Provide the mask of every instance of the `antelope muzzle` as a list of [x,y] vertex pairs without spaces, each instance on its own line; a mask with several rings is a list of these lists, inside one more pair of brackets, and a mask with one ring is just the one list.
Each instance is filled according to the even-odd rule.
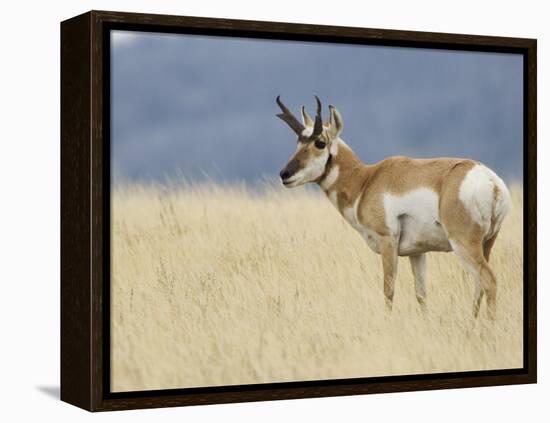
[[293,178],[300,168],[300,164],[297,160],[293,159],[283,168],[279,174],[282,182],[285,185],[291,184],[293,182]]

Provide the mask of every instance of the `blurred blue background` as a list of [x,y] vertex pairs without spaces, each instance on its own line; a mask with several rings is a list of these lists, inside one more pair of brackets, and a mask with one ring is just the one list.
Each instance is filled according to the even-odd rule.
[[522,179],[523,147],[522,59],[521,55],[370,46],[362,46],[113,31],[111,35],[112,126],[112,173],[114,182],[159,181],[180,174],[192,180],[208,179],[253,183],[265,177],[275,178],[295,148],[295,136],[283,122],[274,116],[279,111],[274,98],[280,94],[286,105],[299,117],[299,106],[305,104],[311,115],[314,110],[314,93],[322,99],[326,119],[329,104],[335,105],[344,118],[343,138],[365,163],[375,162],[391,155],[407,155],[415,157],[451,156],[472,158],[484,162],[509,182]]

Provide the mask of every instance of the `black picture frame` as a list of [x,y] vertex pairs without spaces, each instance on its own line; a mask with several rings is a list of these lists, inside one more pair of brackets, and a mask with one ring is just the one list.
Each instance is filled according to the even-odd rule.
[[[529,39],[282,23],[99,11],[92,11],[61,22],[61,400],[88,410],[95,411],[331,396],[532,383],[536,383],[537,368],[536,309],[536,177],[536,40]],[[110,47],[108,33],[113,29],[271,39],[477,51],[517,53],[523,55],[524,81],[524,279],[524,361],[522,369],[517,369],[311,381],[115,393],[110,392],[110,315],[109,281],[110,221],[110,100]]]

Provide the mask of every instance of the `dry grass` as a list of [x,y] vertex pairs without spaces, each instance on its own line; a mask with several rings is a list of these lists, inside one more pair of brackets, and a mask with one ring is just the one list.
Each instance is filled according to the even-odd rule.
[[270,187],[255,193],[241,186],[223,187],[212,184],[192,187],[160,187],[130,186],[115,188],[112,199],[112,390],[119,391],[392,375],[522,367],[522,190],[512,188],[513,206],[497,242],[490,262],[498,278],[498,313],[496,323],[488,322],[484,303],[478,321],[472,318],[473,285],[454,254],[433,253],[428,256],[428,312],[423,314],[416,303],[413,280],[407,258],[400,258],[393,314],[385,315],[380,260],[342,218],[320,192],[302,189],[286,190]]

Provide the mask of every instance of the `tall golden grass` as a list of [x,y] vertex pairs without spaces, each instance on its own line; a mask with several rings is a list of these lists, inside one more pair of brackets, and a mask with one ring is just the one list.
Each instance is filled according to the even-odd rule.
[[453,253],[430,253],[428,259],[428,309],[424,314],[417,305],[412,275],[407,258],[400,258],[393,313],[386,314],[383,295],[381,262],[320,192],[303,188],[290,190],[270,186],[252,190],[244,186],[194,185],[126,186],[115,188],[112,195],[111,363],[113,391],[120,391],[242,384],[513,368],[522,366],[522,311],[523,275],[522,190],[512,186],[513,205],[494,248],[490,263],[498,278],[498,309],[496,322],[487,320],[485,303],[477,320],[472,318],[473,283]]

